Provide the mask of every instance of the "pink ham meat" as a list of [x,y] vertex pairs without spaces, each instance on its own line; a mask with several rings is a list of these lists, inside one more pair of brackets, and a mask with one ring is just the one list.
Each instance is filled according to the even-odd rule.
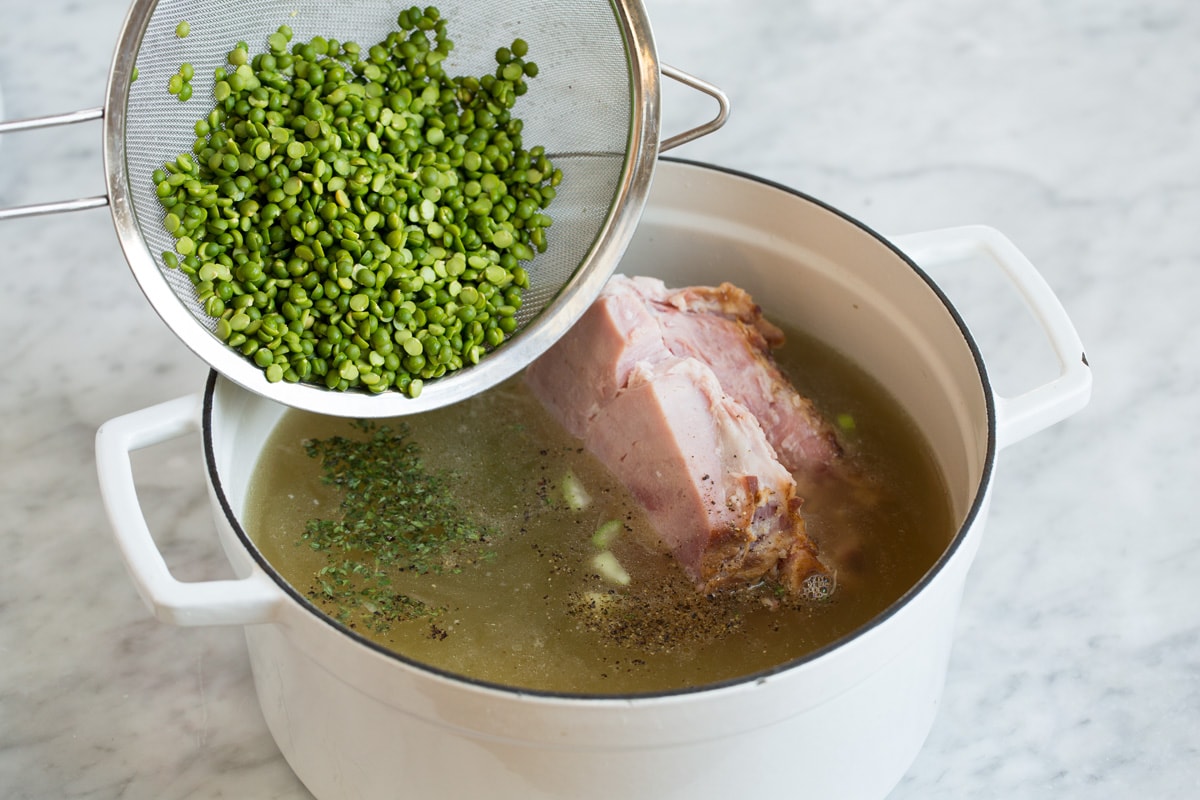
[[769,359],[768,350],[783,338],[743,291],[729,285],[671,291],[655,279],[615,276],[581,321],[526,371],[526,382],[545,407],[628,487],[646,510],[658,536],[702,592],[749,585],[764,579],[777,580],[794,592],[810,591],[813,577],[828,574],[805,530],[791,468],[778,454],[787,447],[788,461],[819,470],[837,456],[837,444],[809,401],[797,395]]
[[[835,433],[809,400],[798,393],[772,362],[768,352],[783,343],[783,333],[763,317],[761,310],[746,292],[726,282],[718,287],[692,287],[671,291],[658,279],[617,275],[571,332],[550,352],[569,370],[588,391],[584,396],[573,390],[538,394],[571,433],[583,439],[586,422],[623,387],[634,364],[644,362],[652,363],[678,357],[695,357],[712,368],[721,386],[758,419],[784,467],[792,471],[821,469],[841,455]],[[543,365],[532,372],[531,385],[558,383]]]
[[783,465],[791,471],[827,467],[840,453],[836,435],[809,399],[799,394],[771,360],[769,351],[784,344],[783,332],[764,318],[761,309],[745,291],[726,282],[718,287],[691,287],[670,292],[660,281],[639,277],[631,282],[646,296],[660,328],[665,346],[675,356],[697,358],[712,368],[721,386],[729,395],[747,408],[758,420]]

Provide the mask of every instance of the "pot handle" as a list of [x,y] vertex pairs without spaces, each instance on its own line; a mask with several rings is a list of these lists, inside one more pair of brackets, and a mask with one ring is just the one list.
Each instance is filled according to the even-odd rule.
[[1083,408],[1091,398],[1092,374],[1079,336],[1061,303],[1041,274],[1015,245],[999,231],[986,226],[973,225],[899,236],[891,239],[894,245],[919,264],[960,260],[974,256],[987,256],[1002,269],[1045,332],[1059,364],[1059,375],[1045,384],[1014,397],[995,396],[997,419],[997,447],[1004,448],[1065,419]]
[[96,453],[100,490],[110,524],[129,573],[139,594],[158,619],[179,626],[244,625],[273,621],[282,593],[270,578],[256,565],[248,576],[242,579],[189,582],[179,581],[172,575],[150,533],[136,493],[130,456],[132,451],[197,432],[200,428],[200,395],[183,397],[113,419],[101,426],[96,437]]

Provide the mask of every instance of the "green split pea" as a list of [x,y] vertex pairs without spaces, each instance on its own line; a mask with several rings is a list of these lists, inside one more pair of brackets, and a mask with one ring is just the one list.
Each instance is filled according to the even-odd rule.
[[[286,25],[267,37],[267,51],[252,55],[246,42],[238,42],[214,74],[213,109],[195,123],[195,147],[154,172],[155,190],[176,247],[162,261],[190,276],[201,308],[217,319],[216,334],[263,370],[267,381],[306,382],[334,390],[399,391],[415,397],[425,383],[477,362],[514,332],[529,276],[523,264],[546,250],[551,217],[545,213],[563,176],[540,146],[525,147],[522,122],[511,110],[538,71],[522,38],[497,51],[495,71],[478,77],[450,78],[441,65],[453,47],[438,9],[413,7],[398,13],[398,29],[370,48],[321,36],[297,43]],[[184,63],[167,88],[182,99],[191,94],[192,67]]]

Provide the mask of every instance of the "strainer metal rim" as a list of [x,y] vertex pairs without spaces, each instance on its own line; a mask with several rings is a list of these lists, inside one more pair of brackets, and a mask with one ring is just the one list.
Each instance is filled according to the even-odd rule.
[[413,414],[453,404],[497,384],[519,372],[558,340],[582,315],[609,279],[632,237],[645,206],[660,148],[660,67],[650,24],[642,0],[608,0],[626,43],[632,109],[625,160],[607,216],[583,263],[544,311],[481,363],[426,383],[420,396],[413,399],[395,390],[376,394],[354,391],[339,392],[306,383],[268,382],[260,368],[219,340],[196,319],[171,288],[139,230],[134,209],[124,142],[131,82],[141,43],[159,0],[134,0],[122,25],[109,73],[103,117],[104,171],[112,219],[122,251],[138,285],[162,320],[195,355],[226,377],[250,391],[291,407],[340,417],[373,418]]

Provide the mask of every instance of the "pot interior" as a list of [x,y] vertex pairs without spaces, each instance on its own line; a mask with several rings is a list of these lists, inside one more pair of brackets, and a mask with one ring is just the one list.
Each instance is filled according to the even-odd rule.
[[[979,507],[991,466],[993,415],[985,374],[975,346],[947,300],[920,270],[870,230],[817,201],[764,181],[695,164],[664,159],[657,172],[650,202],[618,272],[659,276],[670,285],[733,282],[748,290],[771,318],[786,321],[834,347],[875,378],[909,414],[930,445],[946,483],[956,531],[930,575],[938,571],[965,535]],[[259,452],[286,408],[220,379],[211,382],[205,422],[215,483],[233,514],[241,517]],[[237,520],[230,520],[247,550],[256,551]],[[904,604],[918,585],[892,607]]]

